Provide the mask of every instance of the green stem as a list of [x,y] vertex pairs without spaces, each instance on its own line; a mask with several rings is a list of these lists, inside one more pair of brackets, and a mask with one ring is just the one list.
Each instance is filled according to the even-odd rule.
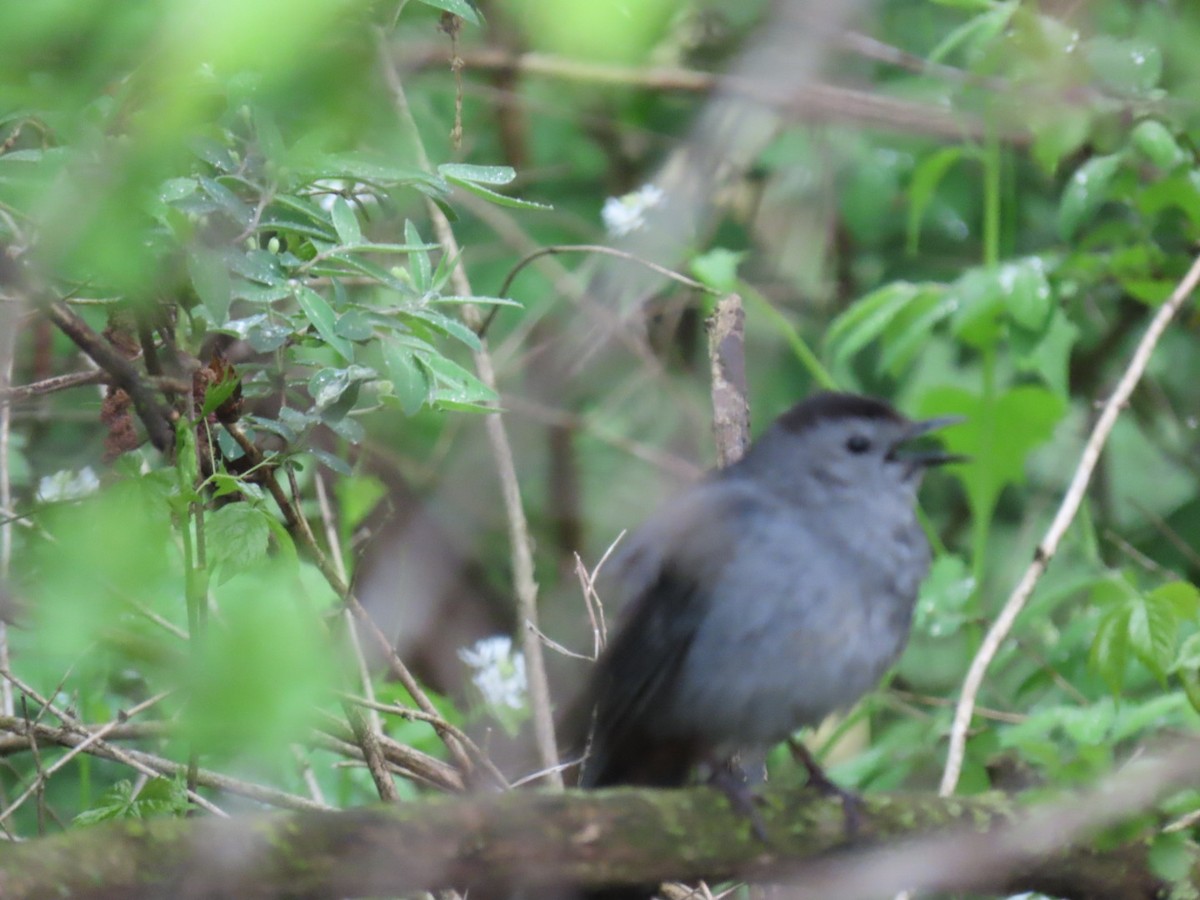
[[756,311],[762,313],[777,329],[784,337],[800,362],[820,386],[828,390],[837,390],[838,386],[834,378],[821,362],[817,355],[804,340],[790,321],[763,296],[747,286],[742,286],[742,296],[752,302]]

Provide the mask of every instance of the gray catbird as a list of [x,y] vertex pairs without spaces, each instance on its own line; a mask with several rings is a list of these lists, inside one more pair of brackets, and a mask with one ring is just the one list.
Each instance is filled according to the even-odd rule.
[[914,448],[910,441],[957,419],[909,421],[883,401],[851,394],[819,393],[782,415],[735,465],[715,472],[668,504],[637,530],[611,562],[601,596],[607,605],[623,605],[619,625],[595,665],[584,693],[564,723],[567,746],[591,745],[579,779],[582,786],[630,785],[679,786],[699,763],[719,769],[734,752],[765,749],[861,698],[897,659],[907,639],[915,597],[929,566],[929,548],[915,513],[916,494],[924,468],[960,459],[939,450]]

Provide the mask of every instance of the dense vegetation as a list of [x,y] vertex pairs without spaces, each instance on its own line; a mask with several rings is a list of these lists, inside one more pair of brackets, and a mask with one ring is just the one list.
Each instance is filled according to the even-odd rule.
[[[1200,230],[1200,7],[1185,1],[880,0],[847,19],[850,5],[682,0],[358,3],[347,0],[124,4],[63,0],[0,8],[0,718],[0,830],[22,840],[104,820],[182,815],[191,808],[348,807],[528,778],[555,758],[548,717],[569,695],[595,639],[584,588],[610,545],[680,484],[715,462],[706,321],[723,297],[744,309],[746,379],[754,429],[819,387],[875,393],[911,415],[964,414],[947,440],[973,460],[931,476],[922,496],[937,559],[920,598],[911,646],[886,685],[811,741],[839,781],[867,792],[1022,790],[1032,800],[1091,783],[1200,722],[1200,356],[1189,284]],[[1185,790],[1105,839],[1147,842],[1154,875],[1184,890],[1200,793]],[[985,637],[1032,562],[1031,587]],[[1090,475],[1087,491],[1053,523],[1073,480]],[[800,779],[783,753],[769,761],[773,782]]]

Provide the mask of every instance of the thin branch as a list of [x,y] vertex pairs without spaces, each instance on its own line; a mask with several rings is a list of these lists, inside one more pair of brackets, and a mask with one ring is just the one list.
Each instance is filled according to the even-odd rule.
[[[537,749],[540,763],[547,771],[546,782],[557,789],[563,786],[561,772],[553,769],[559,762],[549,687],[541,644],[533,630],[538,624],[537,600],[538,588],[534,576],[532,542],[521,498],[515,463],[503,418],[499,412],[486,414],[485,427],[501,486],[502,498],[508,526],[513,583],[519,621],[525,625],[520,633]],[[412,118],[403,87],[385,39],[380,35],[378,45],[385,80],[392,93],[397,114],[411,130],[419,164],[429,172],[431,166]],[[465,271],[459,246],[449,222],[441,208],[430,200],[427,207],[435,232],[445,254],[454,260],[450,277],[459,296],[470,297],[473,292]],[[484,340],[474,354],[476,370],[481,382],[494,391],[498,388],[492,357]],[[477,332],[482,330],[482,318],[476,306],[464,303],[462,313],[466,325]]]
[[[0,813],[0,822],[4,822],[33,794],[41,790],[49,777],[68,763],[75,757],[106,736],[129,719],[156,704],[167,696],[170,692],[161,692],[126,711],[122,711],[116,718],[92,732],[80,742],[72,747],[49,767],[44,769],[39,768],[37,776],[32,784]],[[27,724],[30,740],[34,738],[37,731]]]
[[99,369],[88,369],[80,371],[51,377],[27,385],[9,386],[7,381],[0,385],[0,406],[5,406],[75,387],[105,383],[108,379],[107,373]]
[[[112,746],[105,741],[94,739],[78,719],[53,705],[8,670],[3,670],[0,674],[22,693],[37,702],[44,710],[52,713],[65,727],[60,730],[34,722],[30,727],[33,734],[39,735],[63,746],[73,747],[78,743],[86,741],[93,745],[87,750],[91,754],[120,762],[141,773],[153,777],[165,773],[161,767],[149,764],[146,759],[152,759],[170,766],[172,775],[186,772],[186,766],[171,762],[137,751],[127,751]],[[215,815],[223,817],[227,814],[194,791],[189,790],[187,796],[197,806]],[[20,733],[26,724],[20,717],[0,718],[0,729]]]
[[716,446],[718,466],[723,468],[740,460],[750,445],[750,415],[745,363],[745,316],[740,295],[732,293],[721,298],[707,324],[709,335],[708,347],[710,362],[714,441]]
[[[786,93],[760,79],[735,75],[723,75],[674,67],[639,68],[589,62],[533,52],[516,55],[498,48],[473,48],[460,54],[467,68],[508,70],[524,74],[604,85],[627,85],[651,90],[696,93],[722,92],[744,100],[775,108],[805,122],[848,122],[910,134],[927,134],[958,139],[980,139],[990,134],[986,125],[976,116],[880,94],[827,84],[803,84]],[[403,63],[413,68],[444,62],[444,53],[437,60],[432,49],[423,60],[419,48],[402,47]],[[1029,140],[1027,131],[1013,129],[998,136],[1005,140],[1021,144]]]
[[944,796],[953,793],[959,780],[965,754],[966,742],[977,696],[989,667],[1043,574],[1080,507],[1101,453],[1120,413],[1143,375],[1156,346],[1172,319],[1200,282],[1200,255],[1154,316],[1137,346],[1124,373],[1103,408],[1089,437],[1074,475],[1056,515],[1034,553],[1034,558],[986,634],[966,676],[953,721],[947,758],[939,791]]
[[44,307],[47,317],[102,369],[110,375],[114,383],[129,395],[140,418],[146,428],[152,444],[161,452],[169,454],[174,448],[174,412],[162,403],[138,370],[108,342],[62,301],[50,301]]
[[[6,403],[0,406],[0,510],[9,511],[12,507],[11,456],[11,436],[12,414],[11,406]],[[0,314],[0,397],[9,392],[14,368],[16,335],[15,320],[17,316],[9,309]],[[0,590],[3,590],[11,571],[14,523],[9,518],[0,522]],[[0,670],[10,670],[10,660],[8,622],[0,619]],[[5,715],[13,715],[15,708],[11,683],[4,679],[0,684],[0,711]]]

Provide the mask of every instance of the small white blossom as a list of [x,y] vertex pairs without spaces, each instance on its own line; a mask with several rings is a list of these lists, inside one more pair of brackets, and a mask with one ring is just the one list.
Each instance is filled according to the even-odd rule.
[[81,499],[99,490],[99,479],[90,466],[77,471],[62,470],[40,479],[37,490],[37,500],[46,503],[71,501]]
[[652,184],[645,184],[636,191],[617,197],[610,197],[606,199],[601,215],[607,231],[611,237],[622,237],[640,229],[644,226],[646,212],[660,204],[665,197],[662,189]]
[[508,636],[493,636],[479,640],[472,648],[462,648],[457,652],[461,660],[473,670],[472,681],[479,690],[488,705],[499,708],[521,709],[525,706],[527,689],[525,662],[522,652],[513,652],[512,641]]

